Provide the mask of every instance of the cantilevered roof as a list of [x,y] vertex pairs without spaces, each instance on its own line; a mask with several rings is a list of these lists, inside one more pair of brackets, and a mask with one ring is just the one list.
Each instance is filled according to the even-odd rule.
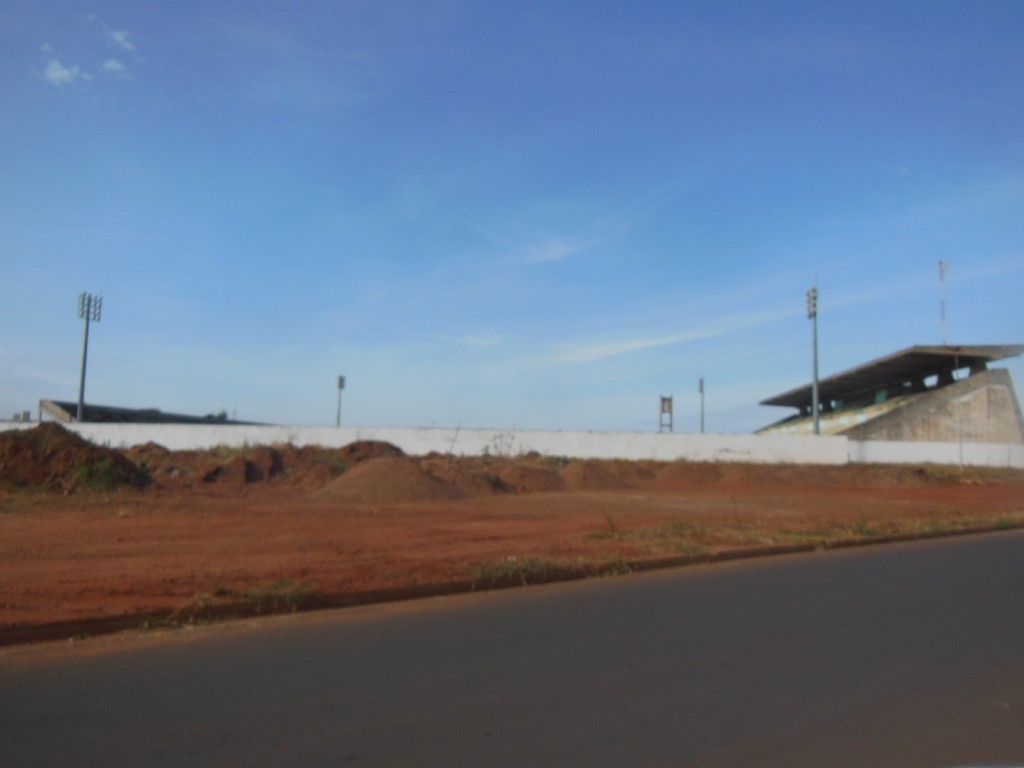
[[[226,413],[214,415],[196,416],[163,412],[155,408],[137,409],[89,404],[84,404],[83,411],[84,421],[108,423],[139,423],[249,425],[255,422],[242,422],[228,419]],[[44,399],[40,401],[40,411],[62,422],[72,422],[77,420],[77,403]]]
[[[838,400],[850,400],[870,392],[912,381],[918,381],[933,375],[947,373],[964,368],[983,369],[991,362],[1024,354],[1024,345],[943,345],[939,346],[915,346],[824,379],[819,379],[819,400],[823,402]],[[812,400],[812,384],[808,384],[762,401],[762,405],[788,406],[803,409],[810,407]]]

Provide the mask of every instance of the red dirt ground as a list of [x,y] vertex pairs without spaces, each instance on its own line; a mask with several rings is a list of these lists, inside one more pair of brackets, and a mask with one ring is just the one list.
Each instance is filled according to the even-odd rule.
[[480,588],[610,572],[621,573],[652,564],[769,548],[828,546],[835,542],[1024,524],[1024,472],[923,467],[855,466],[832,467],[574,460],[543,456],[461,458],[444,455],[408,457],[392,445],[362,442],[337,450],[289,446],[174,453],[152,443],[121,452],[94,446],[49,423],[29,431],[0,433],[0,644],[149,625],[358,602],[438,590]]

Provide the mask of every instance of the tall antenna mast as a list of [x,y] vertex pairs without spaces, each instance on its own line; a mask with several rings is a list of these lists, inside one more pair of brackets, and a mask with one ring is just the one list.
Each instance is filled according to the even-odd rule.
[[943,259],[938,262],[940,282],[940,319],[942,331],[942,341],[943,345],[948,344],[947,331],[946,308],[946,297],[945,274],[949,264]]

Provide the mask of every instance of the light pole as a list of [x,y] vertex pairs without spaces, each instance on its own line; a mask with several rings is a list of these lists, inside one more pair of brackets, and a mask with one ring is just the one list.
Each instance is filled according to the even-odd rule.
[[345,385],[345,376],[338,376],[337,385],[338,390],[337,401],[337,407],[336,426],[340,427],[342,391]]
[[807,308],[808,318],[812,320],[813,330],[813,371],[812,394],[812,409],[814,421],[814,435],[820,435],[819,408],[818,375],[818,325],[817,321],[818,309],[818,290],[815,284],[807,293]]
[[704,379],[702,376],[699,380],[700,408],[700,431],[702,435],[705,431],[704,426],[704,402]]
[[81,423],[84,419],[84,393],[86,372],[87,354],[90,321],[97,322],[101,321],[102,296],[95,296],[87,292],[83,292],[79,294],[78,305],[78,317],[84,319],[84,332],[82,358],[77,408],[77,421]]

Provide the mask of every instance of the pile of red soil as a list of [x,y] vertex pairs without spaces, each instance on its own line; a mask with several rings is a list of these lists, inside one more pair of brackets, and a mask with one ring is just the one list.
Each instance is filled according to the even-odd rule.
[[206,483],[223,483],[238,485],[269,480],[283,471],[284,464],[281,455],[275,450],[265,446],[237,451],[224,449],[204,451],[170,451],[161,445],[151,442],[144,445],[130,448],[124,451],[124,455],[149,474],[161,486],[186,486],[201,482]]
[[466,496],[483,496],[507,492],[509,489],[499,479],[494,469],[494,460],[488,457],[465,457],[431,453],[419,460],[420,467],[430,475],[453,487]]
[[420,460],[421,467],[430,474],[454,486],[466,495],[475,496],[498,494],[523,494],[562,491],[568,486],[559,472],[570,463],[567,459],[556,457],[545,457],[535,454],[518,457],[472,457],[431,454]]
[[233,448],[222,447],[199,451],[170,451],[154,442],[125,450],[125,456],[147,471],[161,487],[186,487],[202,484],[236,486],[267,482],[278,483],[307,490],[322,487],[350,468],[373,458],[403,456],[402,451],[390,443],[374,441],[357,441],[337,450],[315,446],[296,447],[292,445]]
[[171,451],[153,442],[119,451],[96,446],[51,422],[30,430],[0,432],[0,489],[34,488],[63,490],[109,490],[127,485],[140,487],[150,481],[163,490],[214,485],[221,492],[253,484],[281,485],[303,491],[322,490],[341,501],[389,503],[531,493],[620,491],[638,487],[671,492],[717,485],[800,486],[834,487],[852,484],[874,488],[934,486],[966,482],[965,473],[949,469],[916,467],[772,465],[569,459],[539,455],[463,457],[433,453],[418,459],[406,457],[399,447],[381,441],[357,441],[339,449],[310,446],[277,445],[236,448],[221,447],[200,451]]
[[404,457],[404,453],[401,449],[390,443],[383,441],[370,441],[364,440],[351,443],[341,448],[338,452],[338,459],[350,465],[355,465],[371,459]]
[[540,462],[536,460],[515,461],[510,460],[498,466],[496,473],[498,479],[510,492],[519,493],[552,492],[564,490],[565,483],[559,472],[559,468],[548,462]]
[[317,492],[318,496],[328,497],[339,502],[370,504],[450,500],[465,497],[463,493],[453,486],[431,475],[421,468],[415,460],[402,456],[369,459],[349,470]]
[[602,491],[623,490],[630,489],[632,485],[615,472],[615,467],[607,462],[602,462],[590,460],[574,460],[564,467],[559,473],[567,490],[574,491]]
[[0,433],[0,485],[7,488],[30,488],[71,492],[82,490],[112,490],[123,487],[143,487],[151,481],[148,475],[118,451],[92,444],[55,423],[45,423],[29,430],[13,430]]

